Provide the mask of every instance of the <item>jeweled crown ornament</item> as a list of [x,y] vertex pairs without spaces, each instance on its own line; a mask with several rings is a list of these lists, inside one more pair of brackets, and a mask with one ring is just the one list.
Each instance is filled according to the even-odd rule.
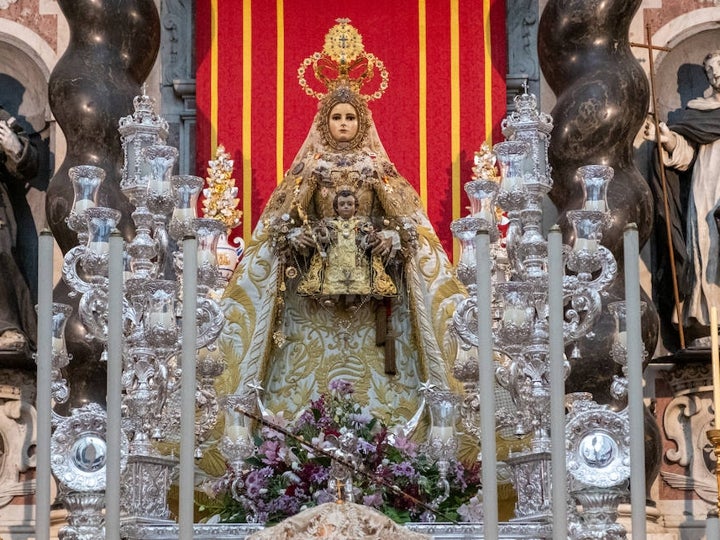
[[[328,94],[341,87],[347,87],[368,101],[380,98],[387,89],[389,74],[385,69],[382,61],[364,50],[361,34],[350,24],[350,20],[346,18],[339,18],[336,25],[329,30],[325,37],[325,42],[322,52],[316,52],[304,59],[298,70],[299,84],[307,94],[321,100]],[[327,89],[327,93],[314,90],[309,84],[305,76],[306,71],[311,65],[317,82]],[[362,93],[361,89],[374,77],[376,71],[380,73],[381,81],[377,89],[369,93]]]

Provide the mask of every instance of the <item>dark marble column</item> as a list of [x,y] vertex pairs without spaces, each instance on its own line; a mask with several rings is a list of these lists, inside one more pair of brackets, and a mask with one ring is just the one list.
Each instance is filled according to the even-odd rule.
[[[118,121],[133,111],[132,98],[140,93],[140,86],[150,72],[158,53],[160,38],[159,16],[154,0],[57,0],[69,24],[70,36],[69,46],[54,68],[49,81],[49,98],[52,111],[67,140],[67,155],[51,181],[47,193],[46,213],[49,225],[64,254],[77,244],[76,234],[64,223],[73,203],[73,188],[67,173],[72,166],[88,164],[103,168],[107,174],[99,194],[99,205],[120,209],[122,217],[119,227],[127,240],[133,236],[131,213],[133,208],[120,189],[122,158]],[[68,298],[68,288],[62,281],[53,293],[55,301],[73,305],[74,313],[66,328],[66,340],[73,359],[67,369],[67,376],[71,389],[70,407],[75,407],[89,401],[105,403],[105,366],[98,361],[101,350],[100,344],[85,341],[85,331],[77,316],[77,299]]]
[[[576,169],[581,165],[598,164],[613,166],[615,175],[608,188],[608,200],[612,217],[611,225],[604,234],[602,243],[613,252],[619,267],[619,275],[604,301],[603,313],[592,335],[579,342],[582,359],[571,364],[571,372],[566,385],[567,391],[590,391],[599,403],[613,403],[609,390],[613,375],[621,373],[609,354],[614,323],[606,304],[624,298],[623,230],[628,223],[637,223],[641,247],[649,239],[653,226],[653,206],[651,193],[646,182],[634,164],[632,143],[648,111],[649,87],[643,70],[632,54],[629,43],[629,26],[642,0],[610,0],[602,2],[583,0],[549,0],[540,20],[538,48],[541,69],[558,100],[551,114],[555,122],[548,151],[554,183],[550,196],[558,208],[566,243],[572,239],[572,229],[565,217],[565,211],[582,206],[582,189],[575,177]],[[648,487],[658,474],[660,462],[660,439],[658,425],[648,414],[646,452]],[[656,311],[649,296],[642,291],[642,299],[647,305],[643,318],[643,341],[648,354],[652,355],[656,347],[659,325]]]

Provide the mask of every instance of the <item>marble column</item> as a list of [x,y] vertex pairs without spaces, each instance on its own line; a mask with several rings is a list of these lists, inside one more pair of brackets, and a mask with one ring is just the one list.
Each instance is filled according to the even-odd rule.
[[[57,0],[68,22],[70,33],[69,46],[54,68],[49,81],[49,99],[51,109],[67,140],[67,155],[51,180],[47,193],[46,214],[49,225],[61,250],[65,253],[77,244],[76,234],[64,223],[73,203],[73,189],[67,173],[72,166],[88,164],[103,168],[107,174],[99,194],[99,205],[120,209],[122,217],[119,227],[127,240],[134,235],[131,218],[132,206],[120,190],[122,155],[118,125],[119,119],[133,112],[133,97],[139,94],[141,85],[150,72],[158,54],[160,39],[160,19],[154,0]],[[68,298],[69,288],[62,281],[53,292],[55,301],[74,305],[73,316],[65,328],[68,351],[74,356],[66,371],[71,390],[69,407],[76,407],[88,401],[104,404],[105,399],[105,366],[98,361],[101,350],[100,344],[85,341],[85,329],[77,317],[77,299]]]
[[[604,234],[602,243],[613,252],[619,267],[619,275],[606,297],[603,312],[592,334],[579,341],[582,359],[571,363],[571,372],[566,384],[567,391],[590,391],[598,403],[611,403],[610,383],[619,370],[609,355],[614,322],[606,307],[611,302],[624,299],[623,230],[627,223],[637,223],[641,248],[650,237],[653,226],[653,205],[651,193],[646,182],[634,164],[632,143],[648,111],[649,87],[644,71],[632,54],[629,43],[629,26],[642,0],[608,0],[603,2],[583,0],[549,0],[542,14],[539,27],[538,50],[541,70],[558,100],[552,112],[554,124],[549,147],[549,160],[552,167],[554,184],[550,196],[558,209],[565,242],[572,241],[572,229],[566,219],[566,211],[581,207],[583,189],[574,174],[581,165],[598,164],[613,166],[615,174],[608,188],[608,201],[612,216],[611,224]],[[648,414],[646,424],[646,464],[648,485],[654,481],[660,466],[659,428],[652,415]],[[641,298],[647,305],[643,318],[643,341],[649,358],[655,350],[659,326],[657,313],[650,297],[644,291]]]

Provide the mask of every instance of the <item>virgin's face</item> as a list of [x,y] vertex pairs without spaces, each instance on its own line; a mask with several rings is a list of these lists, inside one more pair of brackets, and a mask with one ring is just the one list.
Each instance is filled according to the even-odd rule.
[[347,103],[339,103],[333,107],[330,113],[328,121],[330,134],[335,141],[340,142],[348,142],[354,139],[358,132],[358,116],[354,107]]

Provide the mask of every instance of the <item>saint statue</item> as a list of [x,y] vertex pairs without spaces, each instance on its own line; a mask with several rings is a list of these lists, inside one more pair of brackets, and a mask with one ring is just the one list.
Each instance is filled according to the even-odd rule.
[[[24,253],[24,249],[30,249],[28,237],[35,241],[35,228],[29,206],[25,197],[28,187],[38,172],[39,157],[37,149],[14,116],[0,106],[0,266],[2,273],[0,284],[0,359],[11,361],[16,352],[26,358],[35,347],[36,331],[37,326],[33,295],[36,285],[36,268],[28,268],[37,257],[36,253]],[[22,264],[29,259],[30,264]]]
[[[263,402],[268,409],[293,417],[326,390],[331,380],[343,379],[353,383],[356,399],[380,417],[396,425],[411,417],[420,403],[419,387],[427,381],[441,389],[461,390],[451,374],[457,347],[450,326],[456,305],[465,295],[414,188],[403,178],[385,153],[367,103],[381,96],[388,84],[381,61],[364,51],[360,34],[343,18],[327,34],[324,51],[308,58],[300,69],[300,82],[306,91],[320,100],[319,109],[304,142],[283,179],[273,193],[256,226],[244,256],[225,291],[223,301],[226,323],[219,341],[236,394],[247,394],[254,383],[263,386]],[[371,94],[361,93],[375,68],[382,72],[381,88]],[[328,92],[312,91],[302,74],[309,66]]]
[[646,122],[643,133],[644,139],[652,141],[659,140],[662,148],[663,164],[668,170],[670,221],[677,230],[673,239],[676,261],[680,267],[677,274],[682,302],[682,323],[690,339],[697,338],[709,345],[709,308],[720,305],[720,233],[716,222],[720,216],[720,183],[717,178],[717,172],[720,168],[720,49],[706,55],[702,64],[710,86],[704,96],[690,100],[678,118],[672,124],[659,123],[659,138],[655,132],[654,122]]

